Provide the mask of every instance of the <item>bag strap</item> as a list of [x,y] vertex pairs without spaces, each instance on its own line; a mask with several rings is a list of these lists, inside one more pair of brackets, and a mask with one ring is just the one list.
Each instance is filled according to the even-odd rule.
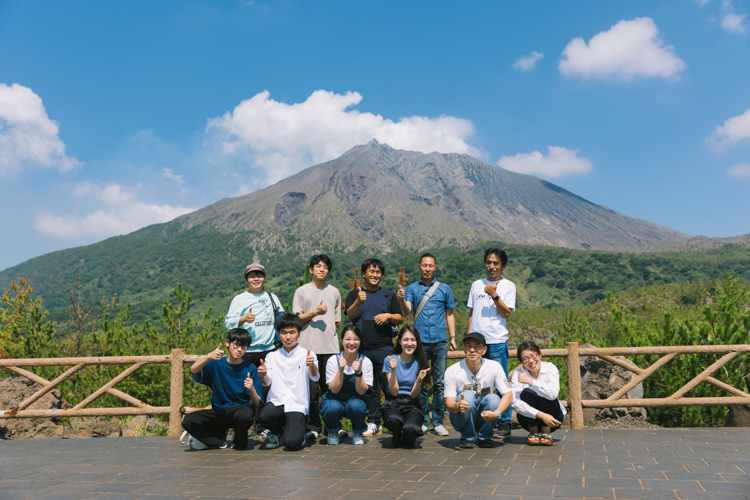
[[270,300],[272,305],[273,313],[273,320],[274,330],[276,330],[276,322],[278,314],[278,309],[274,300],[273,297],[269,291],[266,291],[266,294],[268,294]]
[[422,310],[428,301],[434,293],[440,283],[436,280],[427,292],[423,297],[418,306],[415,315],[415,321],[419,316]]

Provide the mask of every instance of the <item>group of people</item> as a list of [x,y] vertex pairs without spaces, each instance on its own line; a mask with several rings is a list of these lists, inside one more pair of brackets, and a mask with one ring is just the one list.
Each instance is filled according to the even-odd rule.
[[[248,265],[243,275],[249,289],[233,298],[225,320],[227,331],[225,356],[222,346],[199,358],[191,367],[194,381],[211,387],[211,408],[188,413],[182,422],[194,448],[248,447],[248,432],[256,418],[268,448],[302,449],[308,441],[326,433],[327,445],[335,445],[347,436],[340,423],[345,416],[351,423],[353,445],[364,444],[364,438],[381,434],[383,425],[393,433],[392,445],[409,447],[430,429],[441,437],[450,435],[443,425],[446,408],[453,428],[461,434],[460,448],[492,447],[492,438],[510,435],[511,406],[516,411],[519,424],[529,432],[529,445],[552,445],[551,432],[561,425],[566,409],[559,403],[559,373],[553,364],[542,361],[539,346],[527,341],[516,348],[521,365],[509,378],[507,317],[515,310],[516,292],[515,284],[501,276],[508,259],[504,250],[489,247],[484,254],[485,278],[473,282],[468,298],[469,326],[463,341],[464,359],[447,368],[447,352],[457,349],[454,316],[455,301],[450,286],[436,280],[437,260],[431,253],[422,254],[418,264],[420,279],[396,292],[379,287],[386,270],[380,259],[367,259],[361,264],[362,284],[349,292],[343,303],[344,314],[350,321],[338,335],[343,307],[340,291],[326,282],[333,265],[328,255],[314,255],[309,262],[311,281],[295,290],[291,313],[285,312],[277,296],[264,290],[266,270],[259,262]],[[234,441],[226,442],[228,428],[234,428]],[[401,325],[411,317],[414,324]],[[386,400],[381,405],[381,390]],[[428,390],[432,386],[431,404]]]

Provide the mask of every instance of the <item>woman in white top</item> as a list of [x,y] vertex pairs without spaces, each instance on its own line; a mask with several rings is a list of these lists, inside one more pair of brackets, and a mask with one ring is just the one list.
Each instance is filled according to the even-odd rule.
[[511,382],[513,397],[512,407],[516,411],[519,424],[530,433],[528,437],[528,444],[550,446],[554,443],[550,434],[561,425],[566,411],[558,399],[559,389],[559,372],[556,366],[551,363],[542,361],[541,349],[533,342],[527,341],[520,344],[517,349],[517,356],[521,364],[512,374]]
[[341,418],[346,417],[352,422],[352,442],[355,446],[364,444],[363,434],[367,427],[365,419],[368,413],[365,397],[366,392],[373,383],[373,371],[372,362],[358,352],[361,343],[360,332],[356,326],[350,325],[343,330],[341,342],[343,349],[342,353],[331,356],[328,360],[326,368],[326,379],[328,388],[321,400],[320,410],[328,433],[327,445],[337,445],[339,441],[339,432],[341,428]]

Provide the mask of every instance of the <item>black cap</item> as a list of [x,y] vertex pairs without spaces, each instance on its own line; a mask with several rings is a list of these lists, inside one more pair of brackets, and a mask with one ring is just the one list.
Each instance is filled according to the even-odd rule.
[[465,343],[467,339],[471,339],[475,340],[479,342],[483,345],[486,346],[486,340],[484,336],[480,333],[476,332],[472,332],[470,333],[469,333],[464,337],[463,342]]

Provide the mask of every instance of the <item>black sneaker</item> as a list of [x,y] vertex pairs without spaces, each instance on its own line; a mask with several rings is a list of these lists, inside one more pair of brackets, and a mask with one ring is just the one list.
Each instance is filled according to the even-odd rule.
[[475,442],[471,440],[467,439],[461,439],[459,446],[460,448],[465,449],[473,449],[475,446]]
[[497,426],[494,432],[494,437],[503,438],[509,436],[511,433],[511,427],[510,423],[501,421]]
[[491,440],[478,440],[477,445],[480,448],[492,448],[495,446],[494,445]]

